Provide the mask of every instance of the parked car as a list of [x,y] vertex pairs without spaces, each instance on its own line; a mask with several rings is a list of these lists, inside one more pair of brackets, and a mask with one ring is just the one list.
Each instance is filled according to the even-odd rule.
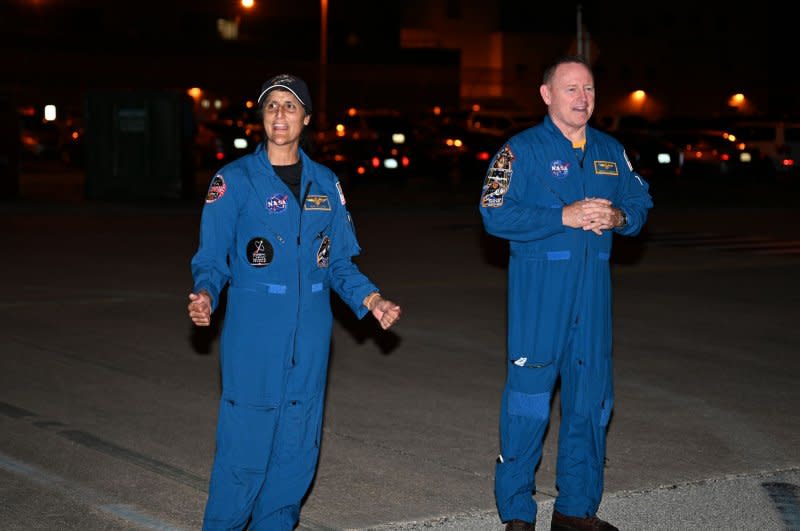
[[795,174],[800,172],[800,122],[795,122],[775,120],[739,120],[730,125],[732,130],[739,138],[745,139],[749,146],[757,150],[771,162],[771,168],[777,175]]
[[374,141],[394,145],[414,144],[416,137],[415,126],[399,112],[391,109],[381,109],[365,110],[351,109],[343,116],[338,118],[335,122],[334,130],[328,133],[327,139],[344,138],[355,140]]
[[504,137],[509,137],[514,132],[531,126],[541,121],[541,117],[524,111],[511,111],[495,110],[487,111],[482,110],[471,112],[466,119],[466,125],[468,130],[473,132],[494,135]]
[[462,126],[453,123],[432,128],[426,132],[422,139],[422,150],[424,154],[424,163],[430,170],[436,178],[446,178],[454,184],[460,182],[472,182],[479,181],[485,176],[490,160],[507,138],[496,135],[480,133],[469,130]]
[[61,129],[56,122],[46,121],[35,116],[22,115],[20,119],[19,129],[22,160],[55,160],[60,159],[63,145],[63,138]]
[[402,182],[410,176],[417,165],[417,159],[408,146],[370,139],[337,138],[322,142],[316,146],[314,157],[316,161],[330,168],[348,188],[370,184]]
[[681,172],[682,176],[693,178],[749,177],[754,177],[763,166],[764,159],[758,151],[750,149],[747,144],[728,132],[719,130],[683,130],[666,132],[664,136],[681,150],[683,162]]
[[247,129],[227,120],[215,121],[198,122],[195,138],[195,158],[197,167],[217,167],[233,160],[253,150],[255,145],[255,141],[252,131],[249,135]]
[[672,142],[662,138],[658,134],[646,133],[636,133],[619,131],[613,134],[622,144],[634,170],[647,179],[653,179],[664,180],[677,178],[681,173],[684,160],[683,150]]

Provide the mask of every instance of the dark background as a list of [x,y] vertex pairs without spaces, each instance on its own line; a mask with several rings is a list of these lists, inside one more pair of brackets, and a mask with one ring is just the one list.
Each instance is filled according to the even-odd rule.
[[[308,0],[285,2],[257,0],[254,8],[246,11],[234,0],[107,2],[96,0],[5,0],[0,7],[0,92],[10,93],[21,104],[79,105],[86,91],[103,88],[188,88],[197,85],[235,101],[254,96],[265,78],[287,69],[307,78],[316,96],[320,79],[320,1]],[[583,24],[591,36],[599,88],[599,110],[619,94],[640,88],[661,97],[669,114],[725,113],[724,98],[739,91],[754,99],[758,114],[781,116],[800,114],[794,59],[793,24],[783,8],[767,1],[736,6],[721,2],[691,2],[648,3],[583,1]],[[415,1],[378,3],[353,0],[329,0],[327,73],[330,109],[352,104],[397,107],[440,105],[459,106],[459,96],[459,64],[467,59],[461,50],[447,46],[447,41],[470,36],[472,20],[485,23],[474,38],[484,38],[486,27],[507,37],[533,35],[544,39],[541,47],[525,50],[530,62],[504,62],[502,66],[530,87],[520,96],[513,90],[514,76],[504,75],[504,88],[523,104],[538,105],[539,66],[574,47],[577,3],[544,3],[519,1],[479,2],[468,0]],[[401,28],[433,28],[441,38],[440,47],[401,47]],[[237,40],[221,40],[216,21],[240,19]],[[446,24],[434,25],[431,14],[436,8],[445,14]]]

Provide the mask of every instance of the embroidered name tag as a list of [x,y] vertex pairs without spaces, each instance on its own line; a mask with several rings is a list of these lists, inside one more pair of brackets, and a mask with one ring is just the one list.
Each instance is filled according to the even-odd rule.
[[619,174],[618,168],[616,162],[608,161],[594,161],[594,166],[595,174],[608,175],[613,175],[618,176]]
[[324,195],[309,195],[306,199],[304,206],[304,210],[330,211],[331,207],[328,196]]

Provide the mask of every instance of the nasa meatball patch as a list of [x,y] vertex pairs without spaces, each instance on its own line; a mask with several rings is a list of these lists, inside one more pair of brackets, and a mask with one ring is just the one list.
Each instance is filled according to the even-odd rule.
[[207,203],[212,203],[223,197],[226,191],[226,184],[222,175],[217,173],[213,178],[209,187],[205,201]]
[[560,160],[553,160],[550,164],[550,168],[551,174],[555,179],[560,180],[566,179],[568,177],[569,173],[570,164],[564,161]]
[[265,207],[270,213],[275,214],[285,212],[288,204],[288,194],[276,193],[269,197],[266,202]]

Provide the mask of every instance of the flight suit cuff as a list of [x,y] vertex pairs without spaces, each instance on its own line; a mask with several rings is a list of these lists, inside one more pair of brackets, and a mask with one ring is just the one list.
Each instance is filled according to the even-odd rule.
[[194,286],[193,293],[200,293],[200,291],[206,291],[211,298],[211,312],[215,311],[218,301],[218,294],[208,285],[203,284],[199,284]]
[[369,309],[363,304],[364,299],[371,293],[380,291],[375,285],[371,285],[357,291],[353,300],[354,304],[357,300],[357,306],[351,304],[351,307],[358,318],[360,319],[369,313]]

